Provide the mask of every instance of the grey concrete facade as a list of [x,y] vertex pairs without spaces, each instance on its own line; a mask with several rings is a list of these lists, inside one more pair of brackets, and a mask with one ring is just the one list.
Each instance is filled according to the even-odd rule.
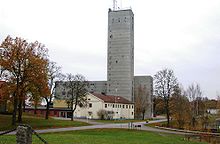
[[116,11],[109,10],[108,15],[108,47],[107,70],[107,95],[118,95],[122,96],[128,100],[133,101],[134,101],[134,15],[132,11],[133,10],[128,9],[126,10],[114,10]]
[[87,88],[89,92],[94,92],[104,94],[106,94],[107,90],[107,81],[90,81],[88,82],[89,84],[88,88]]
[[[89,92],[93,93],[93,92],[102,94],[106,94],[107,90],[107,81],[88,81],[87,90]],[[58,99],[63,99],[67,98],[67,94],[68,90],[66,86],[67,82],[68,81],[57,81],[56,83],[55,94],[55,98]]]

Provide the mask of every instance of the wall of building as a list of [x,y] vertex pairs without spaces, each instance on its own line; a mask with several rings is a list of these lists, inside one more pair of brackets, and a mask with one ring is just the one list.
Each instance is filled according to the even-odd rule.
[[93,92],[106,94],[107,92],[107,81],[88,81],[89,85],[87,89],[88,89],[89,92]]
[[[88,81],[88,85],[87,88],[88,92],[94,92],[102,94],[106,94],[107,92],[107,81]],[[67,89],[66,84],[68,82],[64,81],[58,81],[56,82],[55,93],[55,98],[58,99],[64,99],[67,97],[68,87]]]
[[113,11],[109,10],[108,15],[108,47],[107,70],[107,95],[116,95],[122,96],[128,100],[133,101],[134,99],[133,83],[134,69],[134,16],[132,10],[128,9],[129,10],[123,10]]
[[[111,116],[113,116],[113,119],[119,119],[123,118],[124,119],[134,119],[134,104],[130,104],[114,103],[106,103],[98,98],[92,95],[93,94],[88,94],[87,97],[87,101],[88,103],[86,107],[81,107],[77,106],[77,108],[74,113],[74,117],[83,118],[95,119],[99,119],[99,117],[97,113],[101,110],[109,111],[113,111],[115,113]],[[67,105],[64,100],[55,100],[54,103],[54,109],[58,108],[61,109],[61,108],[66,109],[67,107]],[[66,116],[67,116],[67,114],[63,115]]]

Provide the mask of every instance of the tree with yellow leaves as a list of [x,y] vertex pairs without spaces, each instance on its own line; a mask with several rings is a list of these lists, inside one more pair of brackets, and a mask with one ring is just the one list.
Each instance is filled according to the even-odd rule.
[[5,80],[7,84],[10,84],[10,94],[13,98],[13,108],[14,106],[13,113],[12,124],[15,125],[16,121],[16,115],[18,110],[18,123],[22,122],[22,106],[25,105],[25,101],[29,93],[33,92],[34,90],[38,90],[41,95],[47,94],[48,85],[47,82],[47,71],[46,66],[48,62],[47,57],[47,49],[40,43],[36,41],[32,43],[28,43],[25,39],[19,38],[18,37],[14,38],[7,36],[0,46],[4,52],[0,56],[0,65],[2,72],[1,78]]

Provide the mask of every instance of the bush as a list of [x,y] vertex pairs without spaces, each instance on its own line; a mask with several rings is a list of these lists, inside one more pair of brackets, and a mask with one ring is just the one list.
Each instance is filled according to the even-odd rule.
[[97,113],[97,114],[99,117],[99,119],[104,120],[108,119],[112,119],[113,117],[114,112],[112,111],[108,111],[101,109],[103,110],[99,110]]

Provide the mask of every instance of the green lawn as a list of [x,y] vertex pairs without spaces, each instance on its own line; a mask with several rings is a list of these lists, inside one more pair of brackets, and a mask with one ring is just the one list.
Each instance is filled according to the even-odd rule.
[[[27,114],[23,115],[23,124],[28,124],[33,127],[31,128],[38,129],[50,128],[65,127],[73,127],[89,125],[89,124],[83,122],[73,121],[61,120],[57,120],[50,118],[47,120],[44,119],[44,117],[37,117],[33,115],[25,115]],[[11,115],[0,115],[0,131],[5,130],[12,129],[13,127],[11,125]]]
[[[182,136],[166,134],[162,133],[157,133],[142,131],[133,130],[121,129],[94,129],[96,130],[91,130],[73,131],[69,132],[55,133],[41,134],[42,137],[50,144],[208,144],[206,143],[196,142],[192,142],[184,141],[183,137]],[[15,142],[15,136],[0,136],[0,144],[14,144]],[[33,136],[33,144],[39,144],[41,143],[36,136]]]

